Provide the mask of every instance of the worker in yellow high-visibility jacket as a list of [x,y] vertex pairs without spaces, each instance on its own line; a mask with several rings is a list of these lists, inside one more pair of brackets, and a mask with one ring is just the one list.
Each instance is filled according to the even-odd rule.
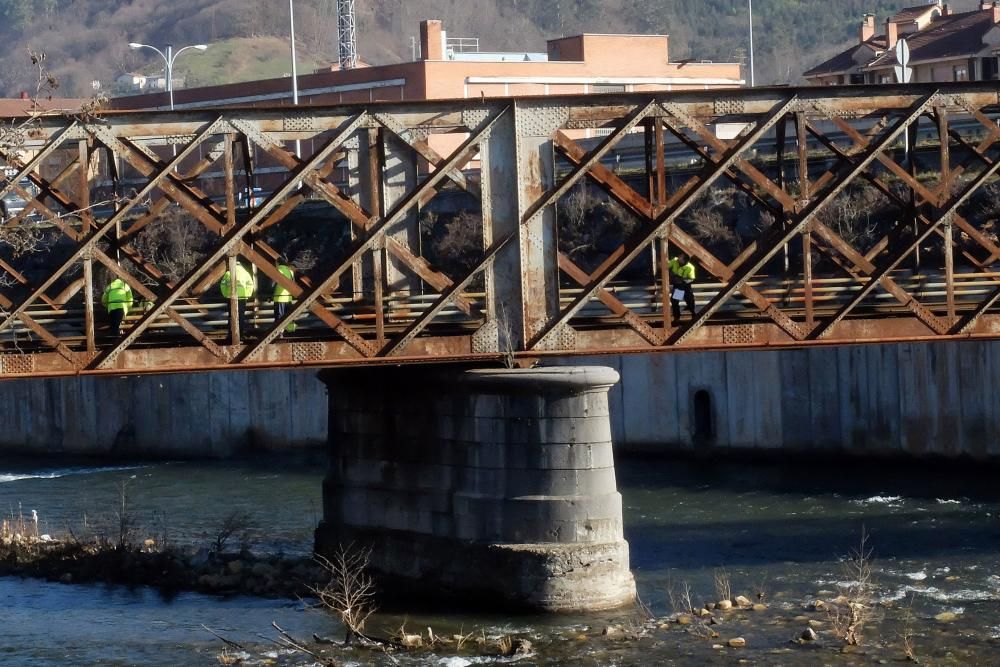
[[[277,321],[284,317],[287,312],[289,304],[293,302],[293,298],[291,292],[275,281],[273,295],[275,319]],[[294,281],[294,273],[291,267],[284,261],[280,261],[277,265],[277,269],[279,273],[290,281]],[[286,332],[290,333],[295,331],[297,327],[294,322],[291,322],[284,327]]]
[[696,276],[695,267],[686,253],[682,252],[669,261],[671,291],[670,298],[673,318],[676,322],[681,317],[680,300],[683,299],[687,309],[693,319],[695,312],[695,302],[692,284]]
[[132,290],[124,280],[117,278],[107,285],[102,296],[102,303],[110,317],[110,328],[116,335],[120,335],[123,321],[134,302]]
[[233,280],[229,270],[225,272],[220,282],[220,290],[224,299],[229,300],[233,293],[233,287],[235,282],[236,295],[238,303],[238,318],[241,335],[247,333],[246,318],[246,302],[254,295],[256,287],[253,275],[238,261],[236,267],[236,281]]

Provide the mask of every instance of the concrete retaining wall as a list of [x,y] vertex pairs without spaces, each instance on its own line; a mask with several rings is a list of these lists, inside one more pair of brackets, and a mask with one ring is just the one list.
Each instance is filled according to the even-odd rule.
[[[1000,378],[1000,342],[968,342],[829,347],[804,350],[714,352],[573,359],[569,364],[591,363],[611,366],[620,372],[623,381],[610,392],[614,442],[630,452],[658,452],[668,448],[831,451],[844,450],[859,454],[969,456],[980,458],[1000,458],[1000,392],[994,391],[995,378]],[[700,391],[702,407],[708,397],[710,425],[699,428],[696,405]]]
[[[749,352],[745,351],[575,358],[552,363],[607,365],[619,371],[623,380],[611,392],[611,417],[616,450],[645,452],[679,448],[788,448],[827,451],[843,448],[858,452],[957,455],[1000,458],[1000,392],[994,392],[994,378],[1000,377],[1000,342],[970,342],[815,348],[810,350]],[[279,449],[319,446],[326,440],[326,392],[313,370],[156,376],[133,378],[74,378],[0,382],[0,448],[5,451],[148,454],[174,456],[225,456],[244,447]],[[710,403],[711,436],[696,438],[695,394],[703,390]]]
[[243,450],[285,450],[324,446],[326,439],[326,393],[314,370],[305,371],[184,374],[135,377],[80,377],[0,382],[0,450],[7,452],[170,457],[224,457]]

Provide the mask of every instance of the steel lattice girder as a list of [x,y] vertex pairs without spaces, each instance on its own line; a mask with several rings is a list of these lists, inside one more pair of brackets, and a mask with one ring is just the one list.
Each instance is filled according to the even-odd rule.
[[[974,84],[770,89],[414,103],[287,109],[202,110],[171,113],[109,113],[85,120],[46,114],[7,122],[23,130],[20,140],[0,147],[9,174],[0,193],[26,199],[24,209],[0,223],[5,234],[44,227],[59,232],[61,255],[46,269],[0,249],[0,375],[132,372],[309,364],[406,362],[702,347],[778,346],[995,336],[1000,324],[991,310],[1000,299],[1000,279],[988,270],[1000,256],[1000,244],[963,215],[962,208],[998,171],[998,94],[992,85]],[[292,294],[295,303],[251,340],[227,344],[202,296],[217,282],[229,257],[236,257]],[[570,191],[585,181],[600,189],[639,219],[638,231],[590,271],[559,247],[556,210]],[[349,224],[354,242],[335,257],[321,257],[325,269],[288,280],[274,268],[283,251],[264,239],[264,233],[284,229],[297,206],[311,199],[327,205]],[[681,226],[689,207],[722,182],[729,182],[775,219],[732,260],[723,260]],[[416,217],[449,184],[481,205],[481,246],[458,271],[441,269],[423,249]],[[612,285],[612,280],[654,243],[662,254],[674,246],[693,256],[716,284],[700,288],[703,305],[689,322],[671,322],[665,295],[670,278],[662,258],[652,285]],[[864,182],[910,214],[868,248],[854,247],[817,216],[847,187]],[[175,207],[205,228],[212,240],[203,257],[180,279],[169,279],[157,256],[145,256],[134,240]],[[125,336],[109,343],[96,334],[94,263],[129,284],[151,306],[127,324]],[[798,235],[842,268],[836,308],[816,306],[826,276],[813,276],[812,263],[801,275],[761,275],[773,257]],[[930,236],[945,240],[944,286],[948,307],[920,302],[921,289],[893,273]],[[891,154],[923,115],[936,121],[940,183],[929,187]],[[646,132],[645,195],[606,163],[637,130]],[[785,122],[796,121],[798,189],[755,152],[773,150],[784,165]],[[235,195],[267,169],[277,179],[265,201],[246,216],[236,215]],[[665,130],[673,139],[669,151],[685,150],[700,164],[682,184],[668,188]],[[278,339],[288,325],[307,316],[321,326],[292,341]],[[801,286],[805,311],[774,296],[777,283]],[[110,184],[117,190],[108,213],[99,212],[93,192]],[[166,325],[188,338],[161,342],[149,333]],[[980,278],[976,282],[955,270],[954,248]],[[734,139],[717,137],[718,122],[744,127]],[[354,297],[348,309],[337,291],[347,274]],[[212,178],[225,182],[222,204],[207,193]],[[345,159],[354,174],[346,187],[337,178]],[[894,310],[873,299],[879,288],[898,305]],[[583,133],[600,128],[606,136],[587,145]],[[803,144],[810,136],[824,153],[819,159]],[[299,156],[289,148],[296,140],[310,147]],[[809,166],[832,162],[814,179]],[[731,303],[738,293],[751,309]],[[962,134],[971,125],[983,138]],[[650,298],[630,296],[647,288]],[[559,174],[557,158],[570,166]],[[84,319],[74,319],[80,300]],[[238,149],[245,167],[235,168]]]

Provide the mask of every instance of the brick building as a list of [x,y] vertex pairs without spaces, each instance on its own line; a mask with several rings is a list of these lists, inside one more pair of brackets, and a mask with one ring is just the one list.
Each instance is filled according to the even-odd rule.
[[884,34],[876,34],[876,16],[869,14],[864,16],[860,27],[858,43],[823,63],[805,71],[803,75],[810,83],[821,85],[894,83],[895,47],[899,39],[905,39],[910,49],[910,66],[913,70],[912,82],[936,82],[998,79],[998,54],[1000,50],[1000,2],[981,2],[979,9],[953,14],[948,5],[938,2],[903,9],[886,21]]
[[[485,53],[467,47],[476,40],[449,40],[439,20],[421,22],[421,58],[412,62],[317,72],[298,76],[300,104],[331,104],[361,102],[534,95],[698,89],[741,86],[740,64],[690,61],[669,62],[667,35],[610,35],[588,34],[549,40],[545,52]],[[234,105],[291,105],[291,87],[289,78],[272,79],[174,91],[176,109]],[[115,98],[113,109],[167,108],[169,98],[163,93]]]

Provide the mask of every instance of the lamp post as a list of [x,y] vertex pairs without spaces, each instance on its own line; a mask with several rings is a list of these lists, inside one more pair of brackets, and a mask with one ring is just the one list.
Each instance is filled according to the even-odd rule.
[[[292,102],[294,106],[298,106],[299,102],[297,78],[297,65],[295,39],[295,29],[293,0],[289,0],[290,39],[291,49],[292,90]],[[301,158],[301,141],[296,138],[295,145],[295,153],[296,157]],[[298,186],[301,187],[301,181]]]
[[161,56],[165,63],[166,84],[169,95],[169,100],[170,110],[174,110],[173,81],[173,67],[176,60],[185,50],[194,49],[201,51],[205,51],[209,46],[201,44],[185,46],[174,53],[172,44],[168,44],[166,48],[166,53],[155,47],[150,45],[133,42],[127,45],[134,50],[138,50],[144,48],[151,49]]
[[290,31],[291,43],[291,58],[292,80],[293,105],[297,106],[299,102],[298,97],[297,72],[295,37],[294,11],[293,4],[293,0],[289,0]]
[[753,25],[752,0],[748,0],[749,26],[749,60],[750,82],[750,87],[754,87],[755,83],[754,74],[754,59],[753,36]]

